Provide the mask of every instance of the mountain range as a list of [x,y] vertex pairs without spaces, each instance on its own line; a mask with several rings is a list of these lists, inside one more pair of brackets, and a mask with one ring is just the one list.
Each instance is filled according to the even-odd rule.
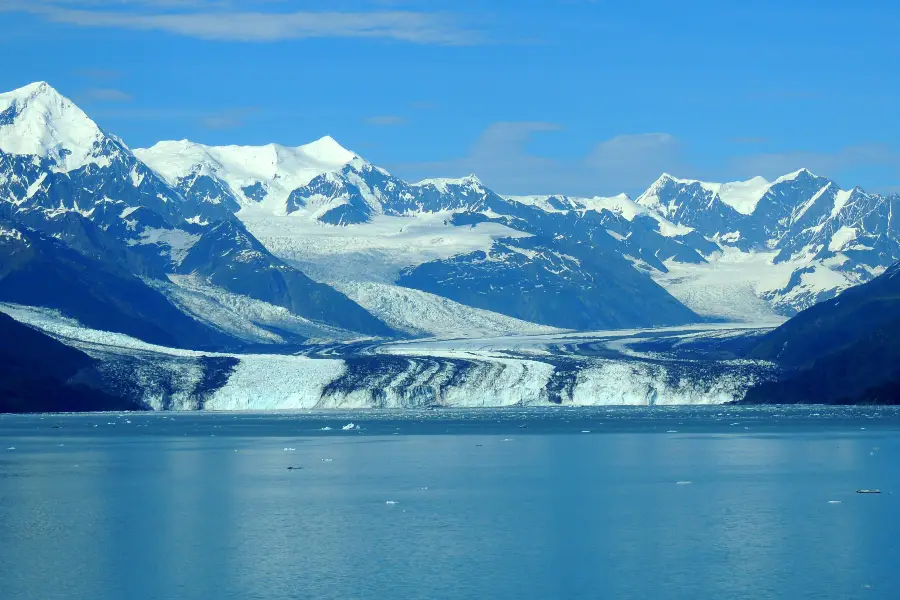
[[492,191],[475,176],[407,182],[374,165],[327,136],[303,146],[208,146],[188,141],[163,141],[148,149],[131,149],[44,82],[0,95],[0,302],[14,312],[33,306],[94,330],[121,334],[162,347],[218,352],[277,351],[305,345],[430,337],[474,337],[741,322],[771,326],[886,272],[900,257],[900,229],[892,217],[900,198],[846,188],[804,169],[770,181],[757,177],[744,182],[710,183],[663,175],[638,197],[505,196]]

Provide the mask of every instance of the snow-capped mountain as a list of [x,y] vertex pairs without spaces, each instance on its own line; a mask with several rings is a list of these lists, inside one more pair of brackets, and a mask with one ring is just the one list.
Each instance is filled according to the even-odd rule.
[[[44,82],[0,95],[0,217],[14,229],[29,228],[54,237],[85,256],[110,264],[111,268],[153,280],[165,280],[169,274],[193,273],[207,277],[211,285],[278,306],[282,306],[303,317],[322,322],[324,326],[377,335],[389,335],[392,330],[337,291],[307,278],[304,274],[273,256],[232,214],[237,207],[211,195],[184,195],[134,156],[120,140],[102,131],[83,111]],[[34,298],[34,302],[52,306],[52,298]],[[15,260],[8,254],[0,258],[5,263]]]
[[[254,408],[613,403],[719,402],[739,399],[753,382],[772,379],[775,366],[746,360],[737,350],[787,316],[876,277],[880,288],[893,272],[877,277],[900,259],[900,232],[892,216],[900,198],[844,188],[804,169],[770,181],[757,177],[743,182],[715,183],[662,176],[638,197],[501,196],[474,176],[406,182],[326,137],[301,146],[213,147],[180,140],[133,151],[44,82],[0,95],[0,311],[86,353],[71,357],[78,380],[132,406],[160,408]],[[764,326],[693,324],[713,320],[758,321]],[[374,337],[439,337],[385,342]],[[59,348],[41,337],[35,347]],[[266,346],[265,354],[249,354],[257,344]],[[562,330],[618,330],[589,334]],[[0,315],[0,328],[17,329]],[[843,295],[826,306],[841,307]]]
[[[183,142],[166,142],[135,153],[190,198],[198,188],[206,199],[212,189],[219,204],[240,206],[237,216],[276,254],[314,276],[336,285],[346,281],[382,284],[366,288],[395,296],[404,289],[420,290],[475,308],[546,326],[579,329],[665,325],[696,321],[700,318],[669,295],[637,264],[647,260],[665,272],[660,256],[702,261],[702,257],[677,238],[690,233],[625,197],[573,201],[569,199],[503,198],[488,188],[474,175],[458,179],[429,179],[414,183],[404,182],[326,137],[301,147],[209,147]],[[637,230],[632,240],[620,245],[635,256],[626,258],[617,240]],[[368,294],[366,307],[373,310],[383,301]],[[408,300],[423,298],[409,293]]]
[[[760,177],[738,182],[716,183],[679,179],[665,173],[639,197],[499,196],[474,176],[406,183],[327,137],[301,147],[209,147],[187,142],[164,142],[136,154],[196,202],[215,196],[220,204],[239,208],[236,215],[275,253],[323,281],[368,281],[419,289],[467,305],[549,325],[574,328],[664,324],[697,317],[675,309],[648,279],[652,279],[697,313],[719,318],[772,319],[793,313],[874,276],[899,257],[897,232],[890,221],[892,198],[842,190],[833,182],[803,169],[770,182]],[[647,305],[614,306],[626,294],[648,300]],[[659,315],[660,322],[648,321],[646,314]],[[421,236],[403,235],[417,229]]]
[[[831,180],[802,169],[769,182],[759,177],[748,181],[720,184],[678,179],[665,174],[637,199],[637,203],[666,218],[688,227],[719,246],[719,251],[707,257],[715,266],[696,269],[673,268],[674,275],[656,277],[675,295],[702,312],[711,303],[750,292],[767,301],[777,313],[788,315],[836,295],[846,288],[870,280],[900,258],[900,230],[892,217],[894,208],[900,208],[900,196],[868,194],[859,188],[844,190]],[[689,295],[703,289],[710,293],[698,305]]]
[[[898,199],[842,189],[826,178],[801,170],[770,182],[759,177],[744,182],[713,183],[662,176],[638,197],[500,196],[474,176],[406,182],[326,136],[304,146],[207,146],[184,140],[132,151],[119,139],[102,131],[83,111],[43,82],[0,95],[0,218],[12,230],[35,229],[87,257],[143,279],[191,316],[232,335],[253,330],[253,340],[288,340],[274,323],[284,323],[288,330],[334,336],[340,331],[384,335],[391,332],[373,313],[398,324],[410,335],[458,333],[462,314],[507,332],[517,322],[522,331],[543,327],[589,329],[683,324],[708,317],[765,321],[790,314],[872,278],[900,257],[900,236],[891,215]],[[255,322],[234,311],[252,304]],[[404,306],[411,314],[400,316],[395,306]]]

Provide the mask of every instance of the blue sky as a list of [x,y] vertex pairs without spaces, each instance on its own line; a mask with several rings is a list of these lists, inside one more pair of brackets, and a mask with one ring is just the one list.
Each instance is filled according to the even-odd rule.
[[699,1],[511,0],[0,0],[1,52],[0,88],[5,90],[43,79],[77,102],[103,127],[138,148],[162,139],[188,139],[211,144],[302,144],[326,134],[405,179],[475,173],[500,193],[636,194],[664,171],[683,177],[717,180],[779,175],[805,166],[842,184],[878,191],[900,190],[900,82],[900,3],[877,0],[856,3],[833,0],[760,0],[750,3]]

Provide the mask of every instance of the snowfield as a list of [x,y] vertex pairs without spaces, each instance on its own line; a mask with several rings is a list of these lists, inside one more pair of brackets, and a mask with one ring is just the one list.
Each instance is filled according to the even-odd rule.
[[275,255],[300,269],[309,276],[321,282],[348,281],[374,281],[393,284],[401,269],[478,250],[489,251],[495,239],[508,237],[521,238],[530,235],[495,223],[481,223],[473,227],[455,227],[450,224],[451,212],[424,213],[406,216],[376,215],[370,223],[341,226],[326,225],[309,218],[308,211],[298,211],[286,217],[273,216],[260,210],[244,209],[237,214],[254,236],[258,239]]

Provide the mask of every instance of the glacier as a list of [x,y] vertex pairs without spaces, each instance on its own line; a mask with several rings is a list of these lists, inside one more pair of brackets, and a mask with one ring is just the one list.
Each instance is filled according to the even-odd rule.
[[[152,410],[252,410],[612,405],[717,404],[741,399],[751,385],[774,377],[774,365],[761,361],[678,358],[677,353],[667,353],[666,347],[760,334],[769,328],[727,325],[628,331],[536,333],[530,335],[382,342],[372,340],[297,346],[294,354],[202,352],[156,346],[122,334],[89,329],[53,311],[3,303],[0,311],[87,353],[100,361],[98,388],[125,395]],[[650,342],[660,345],[654,351],[634,349]]]

